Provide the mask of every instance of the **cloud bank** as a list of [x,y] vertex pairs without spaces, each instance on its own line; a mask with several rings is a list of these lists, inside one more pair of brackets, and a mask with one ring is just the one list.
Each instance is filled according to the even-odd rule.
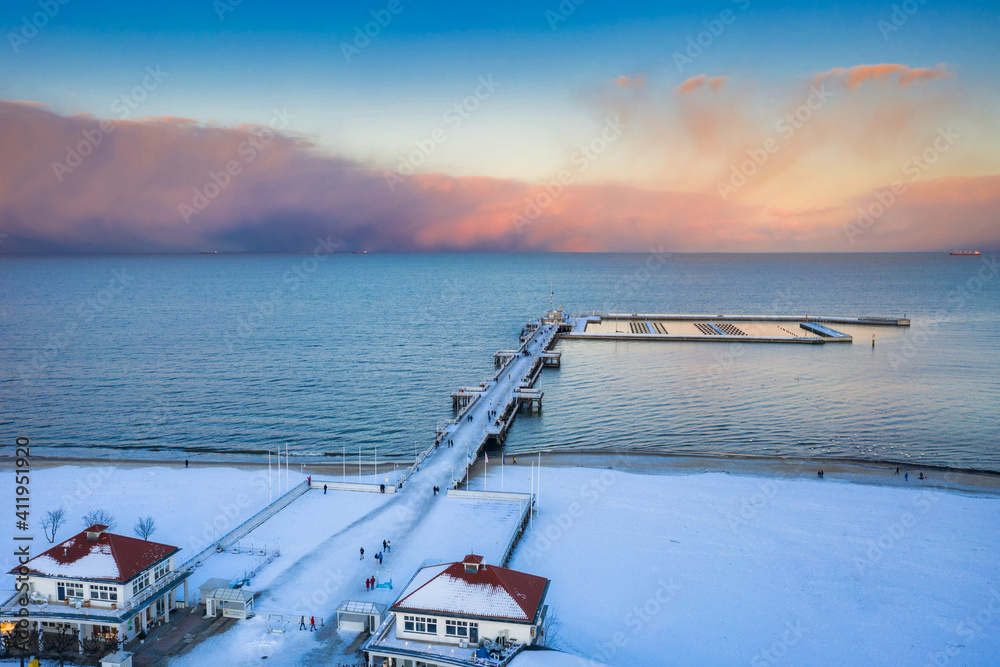
[[849,243],[842,226],[854,220],[862,196],[817,210],[722,201],[713,190],[650,189],[619,182],[574,182],[558,187],[504,179],[417,174],[389,189],[382,173],[357,162],[327,155],[306,139],[282,132],[279,119],[269,127],[220,128],[177,117],[109,122],[83,115],[66,117],[32,104],[0,102],[0,217],[0,253],[259,251],[309,251],[322,239],[346,250],[395,251],[643,251],[653,248],[675,251],[761,251],[934,250],[983,243],[1000,244],[1000,231],[990,222],[1000,200],[1000,180],[994,177],[948,179],[916,185],[855,244]]

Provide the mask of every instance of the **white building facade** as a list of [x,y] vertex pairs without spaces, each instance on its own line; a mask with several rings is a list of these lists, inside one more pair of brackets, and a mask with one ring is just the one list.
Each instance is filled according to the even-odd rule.
[[47,633],[57,633],[65,629],[75,632],[79,641],[98,639],[123,644],[160,622],[169,622],[171,611],[178,606],[178,588],[183,586],[186,601],[189,572],[175,570],[175,561],[179,547],[108,533],[106,526],[94,525],[26,562],[8,573],[17,578],[18,592],[0,607],[0,622],[3,634],[9,636],[18,621],[26,617],[32,629]]
[[369,667],[435,667],[447,665],[468,665],[474,657],[479,664],[503,666],[522,648],[539,642],[542,638],[547,608],[543,603],[550,581],[544,578],[483,563],[481,556],[469,555],[459,562],[424,566],[416,573],[389,612],[386,620],[364,647]]

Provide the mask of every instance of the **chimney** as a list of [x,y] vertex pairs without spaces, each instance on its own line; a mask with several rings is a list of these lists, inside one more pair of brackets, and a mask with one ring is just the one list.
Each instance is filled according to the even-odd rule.
[[87,529],[86,534],[86,538],[91,541],[95,541],[99,539],[106,529],[106,526],[96,524]]

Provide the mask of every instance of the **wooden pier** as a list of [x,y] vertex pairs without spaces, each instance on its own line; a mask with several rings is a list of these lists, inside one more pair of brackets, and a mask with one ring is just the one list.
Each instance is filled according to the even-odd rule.
[[497,370],[492,378],[474,387],[459,388],[451,393],[452,405],[457,414],[454,419],[436,427],[435,447],[444,442],[451,447],[462,447],[461,453],[454,452],[450,458],[457,466],[453,467],[452,489],[467,477],[469,468],[475,463],[484,448],[490,445],[502,446],[518,413],[542,411],[544,392],[534,386],[543,369],[560,369],[562,353],[553,349],[560,338],[627,341],[777,343],[820,345],[827,343],[852,343],[853,336],[830,326],[841,325],[853,327],[906,327],[911,323],[908,318],[816,316],[811,315],[793,316],[728,314],[628,314],[614,313],[582,315],[569,315],[558,309],[550,311],[544,316],[522,328],[520,348],[496,351],[493,356]]

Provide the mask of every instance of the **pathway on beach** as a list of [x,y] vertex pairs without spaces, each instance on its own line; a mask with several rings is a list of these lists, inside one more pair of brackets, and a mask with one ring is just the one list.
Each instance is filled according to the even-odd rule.
[[[258,663],[263,655],[268,655],[270,664],[324,664],[335,659],[349,660],[355,657],[348,649],[355,637],[351,635],[340,636],[335,627],[336,607],[345,600],[364,600],[389,605],[426,558],[457,559],[472,550],[484,556],[488,562],[497,562],[501,556],[498,537],[509,534],[511,518],[503,513],[500,500],[495,507],[466,503],[458,499],[441,502],[453,478],[460,477],[470,455],[474,457],[493,418],[488,414],[508,401],[554,334],[554,327],[542,326],[522,347],[528,355],[515,357],[488,386],[457,423],[451,426],[439,445],[395,494],[386,494],[384,503],[335,533],[290,566],[262,592],[256,606],[258,617],[238,623],[232,630],[208,640],[201,646],[174,662],[179,665],[212,663],[220,659],[229,664]],[[284,635],[267,634],[265,620],[267,612],[313,615],[327,619],[327,626],[315,633],[298,631],[296,627]],[[364,581],[379,569],[390,570],[395,590],[365,591]],[[392,542],[392,552],[386,553],[382,567],[373,559],[384,539]],[[296,503],[285,510],[291,522],[302,523],[301,530],[309,530],[308,517],[296,517]],[[441,496],[434,496],[433,486],[441,487]]]

